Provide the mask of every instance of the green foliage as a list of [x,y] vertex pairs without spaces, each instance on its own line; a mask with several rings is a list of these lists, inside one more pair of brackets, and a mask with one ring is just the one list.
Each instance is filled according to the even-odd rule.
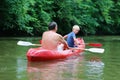
[[117,1],[114,1],[114,6],[111,10],[110,14],[112,18],[113,22],[114,20],[112,27],[113,32],[116,34],[120,34],[120,13],[119,15],[120,11],[120,1],[119,0],[115,0]]
[[119,15],[120,9],[120,1],[118,0],[117,1],[111,0],[2,0],[0,4],[0,12],[1,10],[0,16],[1,14],[0,23],[1,21],[0,26],[1,30],[0,31],[1,34],[6,32],[10,35],[29,35],[36,36],[41,35],[44,31],[48,30],[47,25],[48,27],[49,22],[53,21],[53,20],[57,22],[59,27],[58,33],[65,34],[71,31],[73,25],[77,24],[77,25],[81,26],[81,33],[85,34],[83,35],[96,34],[120,34],[120,30],[119,32],[120,26],[120,13]]

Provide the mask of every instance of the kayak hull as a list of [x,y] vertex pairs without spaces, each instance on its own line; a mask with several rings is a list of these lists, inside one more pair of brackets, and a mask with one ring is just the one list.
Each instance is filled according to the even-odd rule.
[[63,59],[71,56],[74,55],[81,54],[79,53],[83,52],[84,47],[85,48],[84,40],[79,38],[78,39],[82,45],[77,46],[82,49],[76,50],[70,50],[56,51],[43,49],[42,47],[36,48],[30,48],[28,51],[26,56],[27,56],[28,61],[32,62],[37,61],[46,61],[50,60]]

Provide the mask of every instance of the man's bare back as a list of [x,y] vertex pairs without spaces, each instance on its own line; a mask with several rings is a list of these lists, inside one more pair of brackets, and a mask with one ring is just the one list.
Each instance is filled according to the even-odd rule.
[[59,34],[56,33],[52,31],[47,31],[43,33],[42,42],[42,47],[46,49],[53,50],[57,50],[58,42],[59,44],[58,40],[59,42],[58,38],[59,40]]

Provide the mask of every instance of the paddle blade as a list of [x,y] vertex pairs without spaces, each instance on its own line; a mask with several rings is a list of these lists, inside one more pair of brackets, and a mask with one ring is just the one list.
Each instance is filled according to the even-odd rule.
[[89,51],[91,52],[98,53],[104,53],[104,49],[100,48],[90,48],[88,49],[84,49]]
[[100,47],[102,47],[102,44],[100,43],[88,43],[89,46]]
[[19,41],[18,40],[17,45],[25,46],[29,46],[34,45],[30,42],[23,41]]

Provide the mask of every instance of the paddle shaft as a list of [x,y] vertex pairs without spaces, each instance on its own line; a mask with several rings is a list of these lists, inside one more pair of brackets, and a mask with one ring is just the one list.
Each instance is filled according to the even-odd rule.
[[41,44],[32,44],[32,46],[41,46]]

